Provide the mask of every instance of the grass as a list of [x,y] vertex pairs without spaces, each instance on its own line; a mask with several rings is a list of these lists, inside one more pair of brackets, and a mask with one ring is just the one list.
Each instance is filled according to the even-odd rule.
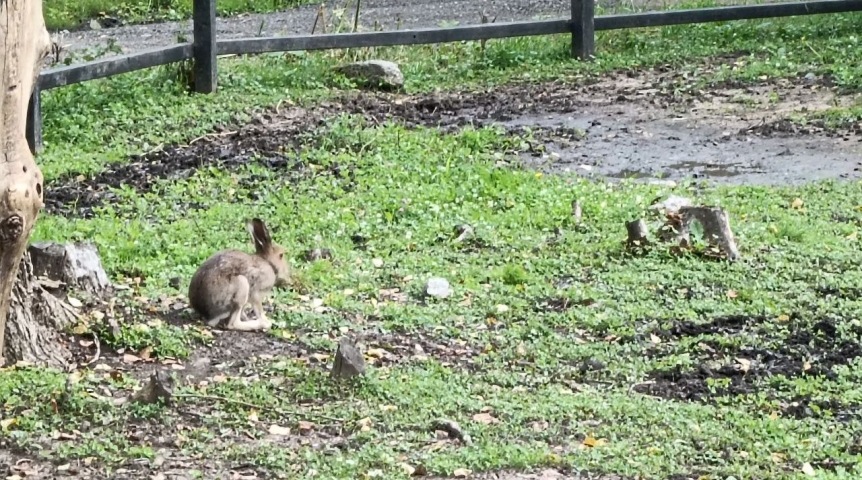
[[[113,280],[133,286],[118,302],[129,306],[116,333],[90,312],[77,328],[86,340],[93,331],[104,340],[108,368],[64,372],[21,366],[0,371],[0,446],[21,455],[108,472],[129,468],[143,478],[167,456],[184,456],[185,476],[207,478],[238,465],[283,478],[406,478],[407,466],[440,475],[547,467],[644,478],[806,478],[810,468],[822,479],[859,478],[858,347],[862,306],[858,296],[862,190],[857,182],[824,182],[796,187],[710,187],[591,182],[497,164],[519,151],[522,140],[495,128],[465,128],[449,133],[344,115],[329,121],[302,143],[295,176],[253,161],[235,168],[202,168],[186,179],[156,181],[150,194],[124,188],[89,219],[42,215],[32,240],[94,240]],[[411,92],[559,78],[575,82],[617,71],[667,66],[691,78],[672,85],[686,92],[717,83],[828,74],[846,91],[860,89],[859,14],[619,32],[600,37],[598,61],[586,65],[568,60],[565,37],[491,42],[483,53],[473,44],[384,49],[373,52],[402,62]],[[43,103],[47,151],[39,159],[50,185],[130,161],[128,155],[195,138],[222,124],[246,121],[254,111],[281,102],[315,105],[350,84],[329,70],[338,53],[264,56],[220,63],[220,93],[212,98],[185,94],[167,68],[47,92]],[[276,292],[271,334],[217,335],[196,323],[181,326],[172,304],[184,294],[171,286],[174,276],[186,281],[201,260],[222,247],[250,248],[240,220],[257,214],[267,220],[276,240],[288,248],[303,290]],[[623,222],[642,215],[653,198],[674,192],[728,208],[745,260],[734,265],[656,248],[639,257],[623,252]],[[193,372],[200,356],[223,355],[191,382],[179,382],[174,406],[114,405],[110,398],[130,393],[147,379],[144,368],[109,356],[108,347],[170,364],[184,362],[176,377]],[[354,386],[329,381],[326,368],[339,336],[367,332],[368,375]],[[469,446],[439,439],[428,425],[441,416],[458,422],[473,439]],[[415,301],[429,276],[447,277],[455,292],[448,300]],[[299,261],[304,249],[330,247],[334,260]],[[453,227],[470,223],[478,241],[453,243]],[[574,197],[583,202],[585,226],[577,228],[569,215]],[[836,124],[858,120],[858,107],[828,113]],[[335,165],[353,167],[353,178],[335,173]],[[362,246],[350,240],[357,233],[368,239]],[[715,59],[734,52],[733,64]],[[408,297],[391,299],[393,287]]]

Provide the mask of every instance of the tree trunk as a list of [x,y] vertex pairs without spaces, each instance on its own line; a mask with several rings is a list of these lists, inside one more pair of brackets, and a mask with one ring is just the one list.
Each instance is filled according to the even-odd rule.
[[[5,358],[6,319],[10,309],[10,297],[24,252],[39,212],[43,205],[43,177],[34,160],[25,137],[25,130],[28,105],[42,61],[49,54],[50,40],[45,25],[42,12],[42,0],[0,0],[0,48],[2,67],[0,77],[0,110],[2,117],[0,124],[0,139],[4,161],[0,162],[0,353],[0,366]],[[16,299],[16,306],[25,304],[32,291],[22,284],[16,290],[16,295],[24,296]],[[34,337],[31,341],[41,342],[44,338]]]
[[62,343],[59,332],[71,325],[76,319],[76,314],[71,308],[43,288],[33,272],[33,266],[29,253],[25,253],[17,273],[17,278],[12,291],[9,305],[7,329],[5,335],[7,344],[3,355],[7,363],[11,364],[21,361],[33,364],[64,368],[72,362],[72,354]]

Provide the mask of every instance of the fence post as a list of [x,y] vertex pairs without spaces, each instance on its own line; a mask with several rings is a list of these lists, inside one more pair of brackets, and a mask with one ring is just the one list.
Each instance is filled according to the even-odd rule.
[[37,79],[28,106],[25,130],[25,134],[31,153],[35,155],[42,150],[43,145],[42,132],[41,97]]
[[193,33],[194,77],[194,91],[200,93],[214,93],[217,88],[217,70],[216,21],[216,0],[193,0]]
[[572,42],[572,56],[581,60],[590,60],[594,56],[595,50],[594,5],[594,0],[571,0]]

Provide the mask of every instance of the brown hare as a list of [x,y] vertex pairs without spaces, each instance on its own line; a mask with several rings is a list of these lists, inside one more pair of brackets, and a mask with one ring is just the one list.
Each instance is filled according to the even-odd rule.
[[[210,327],[216,327],[223,319],[228,319],[226,329],[231,330],[251,331],[256,330],[270,330],[272,323],[264,314],[262,303],[274,287],[282,287],[287,285],[289,277],[289,268],[284,258],[285,249],[273,242],[263,220],[254,219],[246,223],[255,247],[255,254],[250,254],[237,250],[223,250],[212,255],[200,266],[191,279],[188,295],[191,307],[203,317]],[[244,320],[244,306],[251,305],[257,316],[256,320]]]

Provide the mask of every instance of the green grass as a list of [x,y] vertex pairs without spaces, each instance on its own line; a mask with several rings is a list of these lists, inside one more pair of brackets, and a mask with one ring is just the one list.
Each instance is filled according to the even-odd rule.
[[[44,0],[43,9],[46,25],[49,30],[58,30],[76,28],[89,20],[109,16],[131,23],[151,22],[161,20],[182,20],[191,18],[193,0],[123,0],[119,1],[103,0]],[[245,13],[266,13],[287,9],[311,2],[304,0],[219,0],[216,7],[218,16],[227,16]]]
[[[701,187],[592,182],[497,165],[497,159],[517,154],[522,141],[490,127],[450,133],[346,116],[329,120],[304,144],[298,159],[306,169],[294,176],[253,162],[236,169],[205,168],[184,180],[157,180],[151,194],[125,188],[90,219],[41,215],[32,239],[95,241],[112,280],[143,279],[119,302],[132,305],[116,333],[89,314],[80,331],[97,333],[108,347],[193,362],[195,350],[215,343],[201,325],[179,327],[165,320],[196,266],[218,248],[251,248],[241,219],[259,215],[294,256],[314,246],[332,249],[333,261],[292,262],[306,290],[276,292],[270,343],[236,336],[261,347],[260,355],[178,387],[174,406],[115,405],[105,396],[129,394],[146,379],[143,373],[88,369],[71,374],[27,367],[0,370],[0,448],[62,464],[84,459],[100,472],[155,464],[161,447],[187,458],[188,477],[214,478],[216,470],[247,464],[273,477],[366,478],[406,478],[403,463],[439,475],[547,466],[652,479],[681,474],[712,479],[745,478],[798,479],[807,463],[824,479],[859,478],[859,359],[844,361],[843,342],[858,343],[862,305],[858,296],[862,191],[858,182],[824,182],[797,187]],[[621,32],[600,36],[598,60],[588,65],[568,60],[566,37],[490,42],[484,54],[473,44],[384,49],[374,53],[401,61],[411,93],[560,78],[575,82],[621,70],[668,65],[691,79],[675,84],[686,92],[718,82],[831,74],[838,86],[853,92],[861,85],[858,39],[861,15],[831,16]],[[47,151],[38,159],[50,183],[74,174],[90,175],[159,145],[187,141],[280,102],[313,105],[349,84],[330,71],[342,54],[274,55],[220,62],[220,93],[209,97],[186,94],[167,68],[47,92],[43,103]],[[651,199],[673,192],[728,209],[744,260],[731,264],[654,248],[641,257],[623,250],[624,222],[642,216]],[[704,383],[705,402],[665,400],[634,392],[660,370],[694,372],[700,364],[719,372],[753,360],[748,391],[734,391],[741,374]],[[355,386],[339,385],[328,380],[325,359],[343,333],[369,332],[368,354],[387,352]],[[470,445],[438,441],[428,425],[441,416],[458,422],[473,439]],[[737,330],[672,333],[674,323],[705,324],[734,314],[749,319]],[[450,299],[414,302],[429,276],[447,277],[455,291]],[[452,242],[455,225],[471,224],[479,241],[465,245]],[[583,202],[584,227],[571,224],[571,200]],[[827,114],[838,124],[859,119],[856,108]],[[759,375],[758,359],[787,367],[773,375]],[[733,51],[742,62],[725,68],[714,57]],[[328,168],[335,164],[354,167],[355,179],[336,175]],[[792,402],[811,401],[811,415],[795,416]],[[387,301],[384,294],[397,286],[411,301]],[[272,424],[293,429],[290,437],[268,436]],[[274,355],[271,345],[279,340],[295,349]],[[301,421],[316,422],[309,436],[298,435]],[[583,371],[583,362],[602,362],[603,370]],[[359,233],[369,240],[362,249],[349,236]],[[584,438],[604,440],[598,446],[584,446]],[[790,208],[796,197],[804,199],[804,209]],[[180,293],[170,286],[174,277],[182,278]],[[500,423],[482,423],[486,411]]]

